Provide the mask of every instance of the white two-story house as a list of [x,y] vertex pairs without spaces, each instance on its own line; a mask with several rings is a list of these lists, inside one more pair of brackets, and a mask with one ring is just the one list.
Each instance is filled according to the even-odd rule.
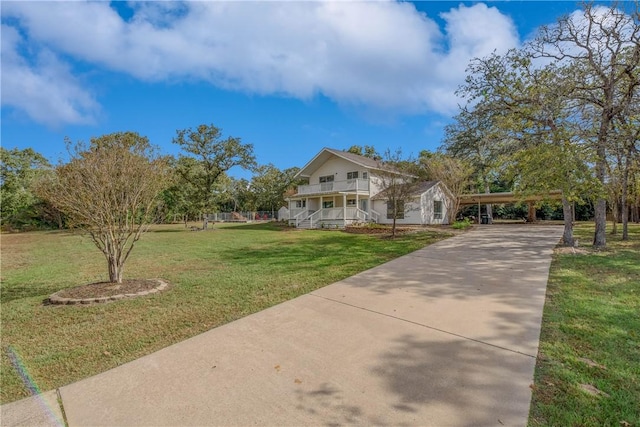
[[[295,178],[308,178],[308,185],[299,185],[296,193],[288,199],[289,223],[300,228],[344,227],[349,224],[362,222],[391,223],[393,219],[393,213],[384,196],[382,174],[397,173],[399,178],[403,179],[403,174],[387,167],[381,161],[348,152],[328,148],[324,148],[299,171]],[[397,224],[446,224],[446,207],[445,198],[448,192],[441,183],[431,181],[419,184],[410,200],[403,201],[404,207],[397,220]]]

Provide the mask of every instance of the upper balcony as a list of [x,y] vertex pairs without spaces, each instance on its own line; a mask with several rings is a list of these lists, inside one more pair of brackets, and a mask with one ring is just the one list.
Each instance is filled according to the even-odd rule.
[[298,186],[298,190],[296,195],[305,195],[329,193],[344,192],[369,192],[369,179],[351,179],[350,180],[330,182],[310,185],[304,185]]

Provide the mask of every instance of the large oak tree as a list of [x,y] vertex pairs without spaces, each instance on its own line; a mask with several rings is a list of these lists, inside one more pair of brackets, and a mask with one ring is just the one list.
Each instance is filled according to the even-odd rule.
[[[636,102],[640,83],[637,72],[640,68],[640,14],[639,5],[636,1],[613,4],[608,7],[591,4],[584,5],[582,12],[563,17],[554,25],[542,27],[540,33],[530,47],[533,56],[555,61],[562,66],[570,67],[570,73],[566,73],[566,84],[573,86],[570,98],[578,103],[584,116],[583,137],[590,140],[595,152],[594,174],[604,188],[607,181],[607,160],[608,142],[612,135],[617,120],[629,112],[629,106]],[[603,193],[597,197],[595,205],[595,220],[594,247],[599,248],[606,246],[606,197]],[[626,6],[633,10],[623,10]]]
[[[179,145],[187,155],[181,157],[190,157],[194,160],[191,167],[185,168],[180,172],[183,180],[194,188],[196,200],[200,213],[206,214],[215,209],[216,205],[215,187],[220,177],[234,167],[240,167],[246,169],[253,169],[256,165],[252,144],[243,144],[240,138],[232,137],[223,138],[222,130],[212,124],[210,125],[203,124],[194,129],[190,128],[178,130],[173,142]],[[204,215],[203,228],[207,229],[207,216]]]

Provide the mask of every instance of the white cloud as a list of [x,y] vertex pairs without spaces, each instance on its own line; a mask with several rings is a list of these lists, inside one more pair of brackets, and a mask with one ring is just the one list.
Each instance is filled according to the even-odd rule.
[[3,106],[9,106],[24,112],[35,121],[54,127],[63,123],[84,124],[93,122],[96,115],[99,111],[99,106],[93,97],[71,73],[68,67],[60,61],[47,48],[37,52],[32,65],[19,54],[19,46],[21,42],[21,35],[13,28],[2,25],[2,45],[1,49],[2,63],[1,89],[2,93],[1,102]]
[[439,65],[442,73],[449,76],[451,72],[459,72],[458,78],[464,78],[464,70],[470,59],[484,57],[495,51],[500,52],[505,52],[509,49],[518,45],[518,35],[515,27],[510,18],[500,13],[497,9],[488,7],[484,4],[478,4],[472,7],[466,7],[462,5],[458,8],[442,14],[443,19],[447,22],[445,29],[449,43],[449,51],[443,58]]
[[[444,33],[432,19],[416,11],[412,4],[391,2],[190,2],[177,4],[170,2],[131,3],[135,15],[126,22],[105,2],[78,3],[74,2],[3,2],[2,16],[16,21],[25,29],[30,41],[66,57],[128,74],[145,81],[203,80],[224,88],[262,94],[275,94],[306,99],[320,93],[344,105],[391,112],[395,114],[429,112],[452,113],[458,101],[452,93],[462,81],[466,66],[471,58],[517,46],[518,40],[513,23],[496,9],[480,4],[469,7],[461,6],[441,15],[447,26]],[[78,103],[80,87],[68,83],[76,103],[69,103],[87,109],[89,104]],[[70,75],[60,71],[63,81],[74,83]],[[45,72],[40,68],[32,72]]]

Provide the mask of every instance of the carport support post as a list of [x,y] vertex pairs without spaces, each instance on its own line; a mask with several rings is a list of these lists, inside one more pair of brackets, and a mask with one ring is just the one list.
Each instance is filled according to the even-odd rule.
[[480,199],[478,199],[478,207],[477,222],[480,226],[481,222],[481,208]]
[[529,203],[528,219],[527,221],[531,223],[535,222],[536,220],[536,211],[535,204],[532,202]]

